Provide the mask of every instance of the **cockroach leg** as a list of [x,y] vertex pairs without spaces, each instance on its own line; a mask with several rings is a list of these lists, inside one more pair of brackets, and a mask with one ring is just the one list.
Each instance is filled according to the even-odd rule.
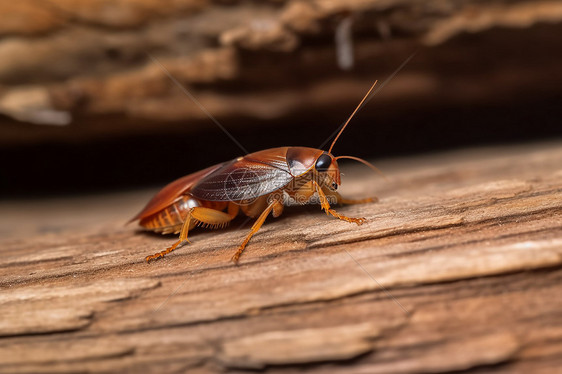
[[337,194],[338,203],[347,205],[360,204],[378,202],[378,198],[377,197],[373,197],[361,199],[349,199],[341,197],[341,195]]
[[351,199],[343,198],[339,201],[343,204],[346,205],[363,204],[368,203],[378,202],[378,198],[374,197],[370,198],[358,199]]
[[150,262],[151,260],[155,260],[163,257],[167,254],[171,252],[179,246],[182,242],[187,241],[189,244],[189,240],[187,238],[190,225],[192,220],[191,213],[196,208],[191,208],[188,213],[185,219],[180,233],[179,240],[170,247],[165,250],[155,254],[145,257],[146,262]]
[[184,242],[183,240],[179,240],[175,243],[170,247],[169,247],[165,250],[155,254],[148,256],[145,258],[146,262],[149,262],[157,259],[162,258],[167,254],[171,252],[175,249],[182,243]]
[[[186,241],[189,242],[188,238],[188,234],[192,219],[192,213],[195,208],[188,209],[188,213],[185,219],[180,232],[179,241],[180,242]],[[175,247],[170,250],[171,253],[171,251],[176,248]],[[176,246],[177,248],[177,243]]]
[[282,213],[283,207],[282,202],[275,200],[268,205],[268,206],[260,215],[256,221],[253,225],[249,233],[243,242],[239,247],[236,252],[231,259],[234,263],[237,263],[240,257],[246,246],[254,234],[260,229],[268,215],[273,211],[275,218]]
[[229,207],[229,212],[227,213],[218,210],[202,207],[194,207],[189,210],[182,226],[180,233],[179,240],[170,247],[165,250],[150,256],[145,257],[147,262],[164,257],[167,254],[171,252],[184,242],[189,242],[188,237],[188,233],[190,228],[196,225],[205,225],[211,228],[221,228],[227,225],[235,217],[238,212],[237,209],[233,209]]
[[316,191],[318,194],[321,205],[321,208],[325,211],[327,215],[331,215],[339,219],[352,223],[356,223],[357,225],[361,225],[366,222],[366,218],[356,218],[348,217],[337,212],[333,209],[330,206],[327,198],[321,187],[315,182],[313,182],[316,188]]

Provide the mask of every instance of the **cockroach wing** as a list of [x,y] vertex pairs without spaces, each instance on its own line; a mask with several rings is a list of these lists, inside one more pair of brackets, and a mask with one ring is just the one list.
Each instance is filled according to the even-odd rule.
[[147,217],[160,211],[166,208],[175,202],[191,188],[196,183],[202,178],[223,166],[225,163],[221,163],[183,177],[176,180],[167,185],[152,198],[141,212],[134,217],[130,222]]
[[291,173],[286,158],[288,147],[280,147],[266,150],[250,154],[231,161],[206,176],[194,185],[190,192],[195,198],[212,201],[248,201],[275,191],[287,185],[294,177]]

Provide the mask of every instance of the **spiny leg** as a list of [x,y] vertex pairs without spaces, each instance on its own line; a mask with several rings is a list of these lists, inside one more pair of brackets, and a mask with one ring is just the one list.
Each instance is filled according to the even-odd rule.
[[321,187],[315,182],[314,183],[315,187],[318,194],[322,209],[326,212],[327,215],[331,215],[337,218],[351,223],[356,223],[358,226],[366,222],[366,218],[356,218],[348,217],[337,212],[331,208],[326,195],[323,191]]
[[243,242],[239,247],[236,252],[231,259],[234,263],[237,263],[240,257],[246,246],[254,234],[260,229],[268,215],[273,210],[274,218],[280,215],[283,209],[283,205],[279,200],[275,200],[268,205],[268,206],[260,215],[253,225],[249,233]]
[[188,232],[192,224],[200,224],[207,225],[213,228],[216,228],[225,226],[235,217],[238,212],[238,209],[229,209],[228,213],[204,207],[194,207],[189,210],[181,229],[180,233],[179,240],[163,251],[146,257],[145,261],[149,262],[152,260],[158,259],[163,257],[174,250],[181,244],[185,242],[189,243],[188,236]]
[[191,218],[191,214],[194,208],[191,208],[188,212],[181,229],[180,234],[179,240],[169,247],[162,251],[146,257],[145,260],[147,262],[161,258],[163,258],[167,254],[171,252],[179,246],[184,240],[188,242],[187,237],[188,231],[192,220]]

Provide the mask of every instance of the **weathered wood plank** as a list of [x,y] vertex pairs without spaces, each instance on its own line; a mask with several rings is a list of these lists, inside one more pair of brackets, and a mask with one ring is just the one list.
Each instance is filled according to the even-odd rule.
[[243,218],[226,231],[202,231],[192,237],[192,242],[157,263],[145,264],[143,258],[169,244],[174,238],[145,234],[122,224],[140,208],[153,191],[105,196],[1,203],[0,354],[0,372],[73,372],[80,371],[207,372],[263,370],[274,373],[290,371],[380,373],[452,372],[476,368],[489,372],[552,372],[562,364],[562,219],[562,143],[544,143],[527,146],[482,149],[378,162],[389,178],[388,183],[359,169],[349,169],[342,189],[350,195],[378,194],[380,203],[339,208],[348,215],[368,217],[369,223],[359,227],[327,217],[316,207],[287,209],[280,219],[270,219],[248,247],[237,267],[228,261],[249,227],[238,230]]

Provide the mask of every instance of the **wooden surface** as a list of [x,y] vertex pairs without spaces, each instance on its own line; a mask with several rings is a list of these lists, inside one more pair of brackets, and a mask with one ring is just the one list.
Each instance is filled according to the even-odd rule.
[[142,258],[172,243],[174,238],[145,234],[122,224],[139,210],[154,191],[49,200],[1,202],[0,209],[1,256],[0,301],[0,372],[211,372],[240,372],[259,369],[269,372],[358,373],[426,373],[430,372],[555,373],[562,365],[562,142],[505,148],[477,149],[436,155],[376,162],[388,176],[388,183],[373,175],[367,169],[350,167],[341,190],[351,196],[378,194],[380,203],[339,208],[344,214],[368,217],[368,223],[359,227],[327,217],[317,207],[288,209],[280,219],[269,219],[247,248],[237,267],[228,261],[249,228],[242,218],[225,231],[201,231],[191,237],[193,242],[160,261],[146,265]]

